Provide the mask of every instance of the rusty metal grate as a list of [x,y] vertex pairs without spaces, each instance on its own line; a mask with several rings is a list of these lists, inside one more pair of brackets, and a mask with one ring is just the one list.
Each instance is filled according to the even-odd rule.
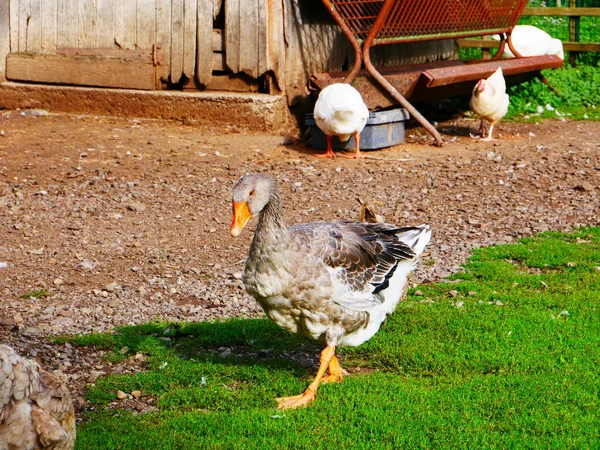
[[[412,42],[448,38],[496,34],[509,32],[516,24],[528,0],[397,0],[392,2],[391,8],[373,41],[373,45],[401,42]],[[331,0],[332,5],[359,41],[364,41],[369,33],[373,29],[378,16],[385,2],[381,0]]]

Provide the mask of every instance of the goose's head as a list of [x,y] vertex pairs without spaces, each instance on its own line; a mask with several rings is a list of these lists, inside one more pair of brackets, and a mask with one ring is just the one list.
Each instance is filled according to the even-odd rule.
[[268,176],[256,174],[248,174],[243,177],[234,185],[232,198],[233,212],[233,217],[231,227],[231,235],[237,237],[245,226],[252,216],[259,214],[269,202],[272,194],[277,189],[276,182]]

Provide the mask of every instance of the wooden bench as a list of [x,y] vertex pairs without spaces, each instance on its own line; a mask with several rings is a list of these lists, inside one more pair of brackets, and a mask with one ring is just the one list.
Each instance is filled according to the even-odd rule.
[[[356,55],[355,63],[348,73],[314,75],[310,82],[313,88],[320,89],[331,83],[342,81],[352,83],[360,73],[362,65],[367,70],[361,74],[373,78],[399,103],[430,132],[440,147],[444,142],[437,131],[411,104],[406,98],[423,99],[441,95],[450,86],[460,85],[460,93],[469,85],[472,89],[473,81],[490,76],[500,64],[508,77],[530,72],[538,72],[542,69],[560,67],[563,63],[559,57],[549,55],[524,58],[514,48],[511,41],[511,33],[529,0],[322,0],[354,48]],[[378,70],[371,62],[370,51],[373,46],[491,35],[501,36],[500,47],[493,60],[466,62],[456,60]],[[500,60],[505,44],[509,46],[516,58]],[[359,80],[359,92],[362,83],[369,94],[364,80]],[[388,78],[400,78],[391,84]],[[405,95],[401,94],[397,88],[399,84]]]

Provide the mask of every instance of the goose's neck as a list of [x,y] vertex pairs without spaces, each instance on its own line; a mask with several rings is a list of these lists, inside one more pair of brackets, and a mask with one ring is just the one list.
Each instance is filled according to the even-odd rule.
[[260,213],[257,227],[255,232],[254,239],[255,242],[260,242],[278,240],[286,237],[288,234],[287,228],[284,221],[279,194],[276,189],[271,195],[269,202],[268,202]]

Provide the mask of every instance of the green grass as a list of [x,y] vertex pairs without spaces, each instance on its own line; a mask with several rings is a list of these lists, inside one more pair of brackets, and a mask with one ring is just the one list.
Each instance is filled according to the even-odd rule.
[[[265,319],[245,319],[193,324],[154,323],[121,329],[115,334],[88,335],[68,339],[74,344],[113,349],[108,358],[117,362],[138,352],[148,355],[144,372],[133,375],[116,375],[100,378],[87,394],[95,409],[86,413],[78,429],[77,449],[301,449],[342,448],[375,449],[418,448],[486,448],[594,449],[600,444],[600,228],[584,228],[569,234],[547,233],[513,244],[477,250],[461,272],[444,283],[420,286],[409,294],[375,337],[361,347],[341,349],[342,365],[354,373],[340,384],[321,386],[316,402],[304,410],[277,412],[273,398],[302,392],[315,372],[292,361],[286,354],[319,353],[319,346],[281,330]],[[118,390],[139,390],[155,399],[157,410],[140,414],[107,408]],[[232,355],[223,359],[219,354],[223,346],[233,349]]]
[[45,289],[41,289],[33,291],[27,293],[20,296],[20,298],[27,299],[36,299],[48,296],[49,292]]

